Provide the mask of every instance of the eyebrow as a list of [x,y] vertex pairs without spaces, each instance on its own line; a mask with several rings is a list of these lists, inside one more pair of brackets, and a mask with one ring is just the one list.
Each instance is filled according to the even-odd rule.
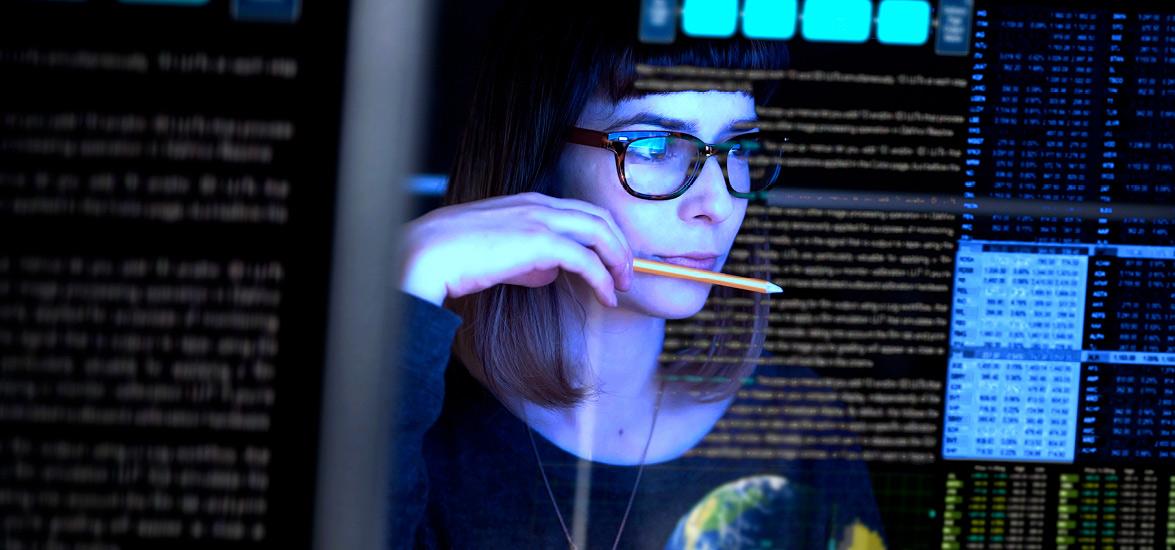
[[[642,111],[617,121],[603,130],[605,132],[612,132],[631,125],[648,125],[671,131],[678,131],[686,133],[697,133],[698,127],[695,122],[682,120]],[[729,134],[737,130],[752,130],[759,120],[753,119],[744,119],[730,122],[720,134]]]
[[692,122],[688,122],[684,120],[667,117],[648,112],[639,112],[617,121],[605,129],[605,132],[615,131],[627,126],[634,125],[645,125],[654,126],[668,130],[690,133],[697,131],[697,125]]

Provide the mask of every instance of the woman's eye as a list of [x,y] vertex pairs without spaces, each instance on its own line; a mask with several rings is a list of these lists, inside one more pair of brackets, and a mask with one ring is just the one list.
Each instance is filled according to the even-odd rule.
[[628,152],[631,154],[635,154],[646,160],[660,160],[666,158],[669,153],[669,148],[666,146],[665,139],[646,139],[634,144],[630,146]]

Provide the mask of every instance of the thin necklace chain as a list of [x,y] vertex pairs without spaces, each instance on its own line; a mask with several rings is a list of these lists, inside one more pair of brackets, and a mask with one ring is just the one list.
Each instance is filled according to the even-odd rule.
[[[657,421],[664,391],[664,380],[660,382],[653,416],[648,436],[641,454],[639,466],[621,522],[612,546],[612,550],[617,549],[631,509],[644,470],[647,453]],[[573,538],[567,527],[556,500],[543,465],[533,433],[529,423],[527,423],[528,434],[545,487],[562,529],[569,544],[570,550],[578,550]]]

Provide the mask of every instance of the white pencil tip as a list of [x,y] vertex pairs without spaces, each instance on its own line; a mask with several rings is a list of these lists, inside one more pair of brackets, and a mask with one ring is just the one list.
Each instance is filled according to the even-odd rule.
[[781,293],[784,292],[782,288],[774,284],[768,283],[767,288],[767,294]]

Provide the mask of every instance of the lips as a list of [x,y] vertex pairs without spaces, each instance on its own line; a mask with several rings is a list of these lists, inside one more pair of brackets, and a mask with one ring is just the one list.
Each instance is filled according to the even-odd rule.
[[716,266],[718,257],[713,255],[664,256],[659,256],[653,255],[654,260],[686,267],[710,271],[714,271]]

